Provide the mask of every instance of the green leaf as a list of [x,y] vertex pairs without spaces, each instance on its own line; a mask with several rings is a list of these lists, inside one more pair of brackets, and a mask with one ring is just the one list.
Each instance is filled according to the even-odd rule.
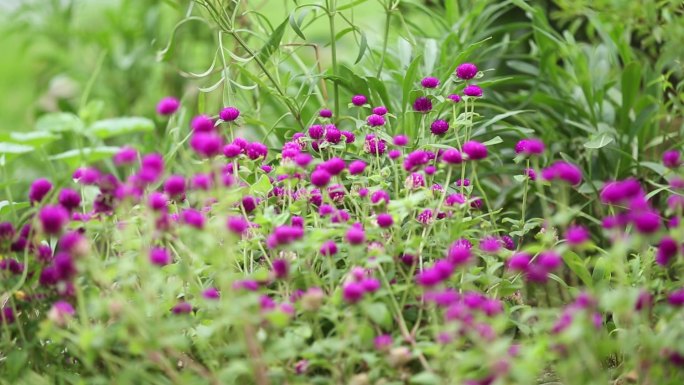
[[380,302],[370,303],[364,304],[363,309],[366,315],[374,322],[384,327],[389,328],[392,324],[392,317],[390,313],[385,304]]
[[307,39],[301,30],[296,19],[295,18],[295,12],[291,12],[289,16],[288,21],[291,27],[298,36],[305,40]]
[[483,143],[486,146],[490,146],[498,144],[503,142],[503,139],[499,136],[497,136]]
[[142,117],[120,117],[122,118],[117,118],[101,120],[94,123],[89,127],[89,131],[99,138],[104,139],[120,135],[133,133],[136,132],[146,132],[153,131],[155,126],[152,120]]
[[288,20],[285,20],[274,30],[266,44],[262,48],[259,53],[258,56],[262,63],[266,62],[270,57],[273,53],[277,51],[279,47],[285,31],[286,27],[288,24]]
[[360,62],[364,55],[366,51],[367,47],[367,39],[365,34],[363,31],[359,30],[360,36],[361,34],[361,39],[359,47],[359,51],[356,59],[354,64],[358,64]]
[[83,123],[79,117],[71,113],[60,112],[58,113],[52,113],[41,116],[36,123],[36,130],[40,131],[61,132],[83,132]]
[[629,113],[640,90],[641,76],[641,67],[639,63],[634,61],[627,64],[624,69],[622,75],[621,84],[622,104],[620,113],[623,127],[628,127],[629,122],[628,121]]
[[0,201],[0,215],[4,215],[9,212],[11,212],[13,206],[15,210],[19,210],[30,206],[29,202],[10,202],[7,200],[2,200],[4,201]]
[[0,154],[5,155],[17,155],[33,151],[35,147],[21,144],[4,142],[0,142]]
[[614,141],[613,137],[606,133],[602,133],[593,137],[592,139],[584,143],[584,148],[595,149],[599,149],[606,146]]
[[104,146],[98,147],[89,147],[87,148],[70,150],[50,157],[49,160],[59,160],[63,161],[73,168],[78,166],[83,163],[90,163],[111,157],[119,151],[120,147]]
[[442,384],[442,379],[434,373],[430,372],[422,372],[415,375],[410,378],[410,384],[425,385],[437,385]]
[[486,128],[492,125],[497,122],[512,116],[527,112],[531,112],[531,110],[513,110],[515,111],[511,111],[501,114],[499,114],[493,117],[486,122],[481,125],[478,129],[478,132],[481,132]]
[[22,132],[0,133],[0,140],[10,142],[23,144],[28,146],[37,147],[51,142],[56,140],[60,138],[60,136],[49,132],[37,131],[31,132]]
[[643,167],[649,168],[657,173],[662,176],[663,175],[667,172],[667,168],[661,164],[652,162],[650,162],[644,161],[639,164]]
[[254,184],[251,186],[250,191],[252,194],[264,195],[271,191],[273,186],[272,185],[267,175],[262,175],[258,181]]
[[417,55],[413,60],[410,65],[406,72],[403,83],[402,88],[403,111],[406,111],[406,107],[412,102],[409,99],[410,92],[415,85],[415,81],[420,64],[421,59],[423,55]]
[[581,279],[583,283],[589,287],[593,286],[592,276],[582,260],[577,254],[571,251],[568,251],[563,254],[563,259],[570,269]]

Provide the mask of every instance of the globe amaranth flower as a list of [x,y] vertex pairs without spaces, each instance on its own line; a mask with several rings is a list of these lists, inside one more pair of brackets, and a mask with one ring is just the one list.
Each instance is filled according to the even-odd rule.
[[380,115],[373,114],[369,116],[368,115],[367,121],[368,125],[372,127],[376,127],[383,126],[385,123],[385,119],[384,117]]
[[388,112],[387,108],[384,106],[379,106],[374,108],[373,107],[372,112],[373,114],[383,116],[387,114]]
[[377,215],[376,221],[379,227],[383,228],[387,228],[392,226],[394,222],[393,218],[390,214],[386,213],[381,213]]
[[650,234],[655,232],[659,230],[661,226],[661,220],[660,215],[656,212],[652,210],[644,210],[630,213],[629,217],[636,230],[640,233],[645,234]]
[[42,208],[38,214],[38,218],[40,222],[41,228],[45,233],[50,235],[59,234],[69,221],[69,212],[61,206],[48,205]]
[[582,172],[576,165],[562,161],[557,161],[550,166],[542,170],[542,177],[548,181],[559,180],[564,181],[572,185],[579,185],[582,180]]
[[90,167],[81,167],[76,169],[72,175],[72,178],[80,184],[85,185],[92,185],[97,183],[100,179],[101,175],[100,171],[94,168]]
[[239,109],[235,107],[230,106],[224,108],[219,112],[219,116],[221,120],[228,122],[231,122],[236,120],[240,115],[240,111]]
[[521,154],[529,156],[532,155],[539,155],[543,153],[545,149],[545,145],[541,140],[533,138],[528,139],[523,139],[518,142],[515,147],[515,154]]
[[640,184],[637,179],[631,178],[620,181],[615,181],[606,183],[601,190],[600,194],[600,198],[603,203],[614,204],[619,204],[631,199],[643,196],[644,194]]
[[668,299],[668,303],[673,306],[679,307],[684,306],[684,288],[673,291],[669,294]]
[[328,240],[323,243],[320,248],[319,251],[322,255],[328,256],[332,256],[336,254],[338,250],[336,245],[334,241],[330,240]]
[[176,112],[180,106],[180,103],[178,99],[173,97],[164,97],[158,102],[156,110],[159,115],[170,115]]
[[409,140],[409,138],[405,135],[397,135],[393,137],[393,144],[396,146],[405,146],[408,144]]
[[463,152],[467,154],[470,160],[479,160],[487,158],[488,152],[487,147],[483,144],[476,141],[472,140],[464,143],[462,148]]
[[478,69],[476,65],[471,63],[462,63],[457,67],[456,72],[456,76],[461,79],[466,80],[472,79],[477,75]]
[[68,188],[65,188],[60,191],[58,199],[59,204],[70,212],[71,212],[80,206],[81,202],[81,198],[80,194],[76,191]]
[[455,103],[459,103],[461,100],[461,96],[457,94],[451,94],[447,97],[451,102]]
[[449,125],[447,121],[443,120],[436,120],[431,124],[430,129],[433,134],[436,135],[440,136],[446,134],[449,128]]
[[181,211],[181,216],[184,223],[188,225],[197,229],[203,229],[205,224],[206,220],[203,214],[199,211],[194,209],[189,208]]
[[169,197],[173,198],[177,198],[181,197],[185,194],[186,188],[186,182],[183,176],[179,175],[170,175],[164,184],[164,191]]
[[666,236],[659,243],[656,255],[656,261],[659,265],[664,266],[668,265],[671,260],[676,257],[679,252],[679,246],[673,238]]
[[360,301],[363,297],[365,293],[364,287],[360,283],[356,282],[349,282],[344,284],[342,289],[342,293],[343,299],[347,302],[352,304]]
[[319,187],[323,187],[325,186],[329,183],[332,176],[329,172],[323,169],[317,169],[311,173],[310,179],[312,184],[315,186]]
[[471,249],[472,245],[466,244],[458,240],[451,244],[446,256],[447,260],[455,266],[460,266],[466,264],[470,260],[471,256]]
[[136,161],[138,154],[137,150],[129,146],[123,146],[113,157],[113,161],[115,165],[119,166],[133,163]]
[[280,258],[278,259],[273,260],[273,271],[275,278],[279,279],[283,279],[287,277],[289,273],[289,262],[285,259]]
[[508,250],[514,250],[515,248],[515,244],[513,240],[510,236],[506,235],[505,235],[501,237],[501,241],[503,242],[504,248],[506,248]]
[[511,256],[508,260],[507,264],[509,269],[516,271],[522,271],[522,272],[526,271],[529,265],[530,265],[531,257],[528,253],[523,252],[519,252]]
[[389,350],[393,344],[393,340],[390,334],[382,334],[382,335],[376,336],[373,340],[373,344],[375,349],[379,351],[385,352]]
[[566,242],[571,246],[579,246],[585,243],[589,240],[590,236],[588,231],[585,227],[578,225],[572,225],[566,230],[565,235]]
[[393,149],[388,152],[388,157],[393,160],[397,159],[398,158],[402,155],[401,151],[396,149]]
[[51,191],[52,187],[52,183],[46,179],[40,178],[34,181],[31,185],[29,189],[29,199],[31,203],[41,202],[45,196]]
[[364,146],[364,150],[372,155],[379,156],[385,153],[386,149],[386,145],[385,141],[379,138],[372,134],[366,135]]
[[458,164],[462,163],[463,159],[462,160],[462,155],[458,150],[454,149],[446,149],[442,155],[442,161],[448,164],[455,165],[453,164]]
[[356,161],[352,161],[349,165],[349,170],[350,174],[355,175],[362,174],[364,171],[366,167],[366,163],[364,161],[360,160],[354,160]]
[[682,162],[681,158],[681,154],[679,151],[675,150],[668,150],[670,151],[665,151],[663,154],[663,163],[665,167],[672,168],[676,168],[680,166]]
[[149,255],[149,259],[152,264],[158,266],[164,266],[169,264],[172,262],[172,258],[170,254],[166,249],[159,247],[155,247],[150,250]]
[[330,118],[333,116],[333,112],[329,109],[321,109],[319,112],[319,116],[322,118]]
[[348,243],[352,245],[359,245],[364,243],[366,238],[364,230],[360,227],[356,226],[352,226],[346,231],[345,237]]
[[229,231],[235,234],[240,235],[244,234],[248,229],[249,225],[248,221],[241,216],[230,216],[227,220],[226,225]]
[[482,251],[486,253],[494,254],[500,251],[501,247],[501,241],[497,237],[491,236],[484,236],[480,241],[479,246]]
[[479,86],[470,84],[472,85],[468,85],[464,88],[463,93],[465,96],[474,97],[480,97],[484,94],[482,90]]
[[354,143],[356,138],[354,134],[352,132],[344,130],[343,129],[340,133],[345,139],[345,141],[347,144]]
[[346,164],[344,160],[338,157],[333,157],[321,164],[321,168],[325,170],[332,175],[339,175],[346,168]]
[[359,95],[361,94],[357,95],[354,95],[352,98],[352,104],[356,106],[362,106],[366,104],[367,103],[367,99],[365,95]]
[[439,79],[434,77],[426,77],[421,80],[421,85],[425,88],[431,89],[434,88],[438,87],[440,83]]
[[413,104],[413,109],[418,112],[425,113],[426,113],[432,110],[432,101],[427,97],[421,96],[416,99]]
[[531,168],[526,168],[524,171],[523,175],[528,178],[532,181],[536,181],[537,176],[535,171]]
[[211,287],[202,291],[202,297],[209,300],[215,300],[220,298],[220,293],[218,289],[213,287]]
[[191,127],[194,132],[210,132],[214,131],[214,122],[212,118],[206,115],[199,115],[192,118]]
[[249,195],[245,195],[242,199],[241,202],[242,206],[244,209],[248,214],[255,210],[259,202],[259,199],[255,197]]
[[257,142],[252,142],[247,145],[246,152],[247,156],[252,160],[256,160],[260,158],[266,158],[268,152],[268,148],[263,143]]
[[217,155],[221,153],[223,146],[223,140],[221,136],[213,132],[198,132],[193,134],[190,140],[190,146],[196,153],[202,157],[209,158]]
[[330,127],[326,128],[325,139],[329,142],[333,144],[338,144],[341,140],[342,135],[341,131],[332,125],[328,125],[333,127]]
[[65,301],[60,300],[54,303],[51,308],[48,312],[47,318],[59,326],[65,326],[70,319],[75,315],[75,310],[71,304]]
[[182,300],[175,305],[174,305],[172,309],[171,310],[172,313],[177,315],[186,314],[190,314],[193,310],[193,308],[191,304],[185,301]]

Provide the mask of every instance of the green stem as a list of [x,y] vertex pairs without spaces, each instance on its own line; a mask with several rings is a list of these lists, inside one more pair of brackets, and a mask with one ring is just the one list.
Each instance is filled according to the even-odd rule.
[[[336,46],[335,25],[336,5],[337,0],[330,0],[328,11],[329,25],[330,31],[333,74],[336,79],[338,71],[337,57]],[[337,80],[333,81],[334,95],[334,116],[338,119],[340,111],[339,90],[339,85]]]
[[386,17],[384,33],[383,42],[383,46],[379,66],[378,71],[376,77],[380,79],[382,72],[386,55],[388,43],[392,9],[388,6],[386,10]]

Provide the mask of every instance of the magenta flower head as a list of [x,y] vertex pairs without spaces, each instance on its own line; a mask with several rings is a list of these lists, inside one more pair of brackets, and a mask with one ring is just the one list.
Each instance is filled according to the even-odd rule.
[[392,226],[394,222],[393,218],[390,214],[386,213],[380,213],[382,214],[378,214],[376,220],[379,227],[383,228],[387,228]]
[[408,144],[409,140],[409,138],[405,135],[395,135],[393,139],[393,144],[396,146],[405,146]]
[[341,131],[337,129],[334,125],[328,125],[326,128],[325,137],[326,141],[331,142],[329,143],[335,144],[339,143],[341,140],[342,135]]
[[390,334],[384,334],[378,336],[374,338],[373,343],[376,350],[385,352],[389,350],[393,344],[393,340]]
[[34,181],[31,185],[29,191],[29,199],[31,203],[39,202],[49,193],[52,188],[52,183],[46,179],[40,178]]
[[352,226],[347,231],[345,235],[347,242],[352,245],[356,245],[363,244],[366,238],[364,230],[360,227]]
[[385,153],[386,149],[386,142],[372,134],[366,136],[364,144],[364,150],[372,155],[379,156]]
[[352,161],[349,165],[349,170],[350,174],[355,175],[362,174],[364,171],[366,167],[366,163],[364,161],[360,160],[354,160],[356,161]]
[[75,310],[71,304],[65,301],[56,301],[52,306],[48,313],[47,318],[59,326],[65,326],[70,319],[74,316]]
[[585,227],[577,225],[573,225],[568,228],[565,233],[566,242],[572,246],[579,246],[585,243],[589,240],[590,236],[588,231]]
[[191,127],[194,132],[210,132],[214,131],[214,122],[209,116],[205,115],[198,115],[193,118],[191,122]]
[[177,315],[184,314],[188,314],[192,312],[193,308],[191,304],[185,301],[181,301],[178,303],[171,309],[172,313]]
[[352,132],[344,130],[343,130],[339,133],[345,138],[345,142],[348,144],[354,143],[356,138],[354,134]]
[[287,277],[289,273],[289,262],[285,259],[277,259],[273,260],[273,268],[274,276],[278,279],[283,279]]
[[430,112],[432,109],[432,103],[430,99],[430,98],[422,96],[423,97],[419,97],[414,101],[413,105],[413,109],[418,112],[425,113]]
[[324,130],[323,126],[319,125],[313,125],[309,127],[308,132],[308,136],[313,139],[319,139],[323,137],[324,135]]
[[91,185],[96,184],[99,180],[101,175],[98,169],[87,167],[82,167],[77,169],[76,169],[74,173],[72,174],[72,178],[81,184],[86,185]]
[[181,198],[185,194],[186,186],[186,182],[183,176],[179,175],[172,175],[167,178],[164,184],[164,191],[169,197],[174,198]]
[[447,97],[451,102],[455,103],[459,103],[461,100],[461,96],[457,94],[451,94]]
[[42,230],[47,234],[53,235],[61,233],[62,229],[69,222],[69,212],[64,208],[60,206],[53,206],[49,205],[42,208],[38,215]]
[[552,251],[547,251],[540,253],[535,261],[535,263],[543,268],[548,271],[553,270],[559,267],[562,262],[562,258],[556,252]]
[[373,114],[383,116],[389,112],[385,106],[379,106],[374,108],[373,107],[372,112]]
[[0,307],[0,324],[10,324],[14,323],[15,319],[15,315],[12,307],[6,306],[8,307]]
[[366,104],[367,103],[367,99],[366,96],[362,95],[359,94],[352,97],[352,104],[356,106],[362,106]]
[[329,183],[332,176],[329,172],[323,169],[317,169],[311,173],[310,180],[311,178],[311,183],[315,186],[319,187],[323,187],[327,185]]
[[488,152],[487,147],[483,144],[479,142],[471,140],[464,143],[462,148],[463,152],[467,154],[470,160],[479,160],[487,158]]
[[445,134],[448,130],[449,129],[449,125],[447,121],[443,120],[435,120],[431,125],[430,129],[433,134],[436,135],[440,136]]
[[402,155],[400,150],[396,149],[393,149],[388,152],[388,157],[393,160],[397,159],[398,158]]
[[212,132],[196,132],[190,140],[190,146],[200,157],[209,158],[220,154],[223,147],[223,139],[219,134]]
[[235,144],[230,143],[232,144],[228,144],[223,147],[223,155],[230,159],[234,158],[240,155],[243,151],[241,147]]
[[496,237],[490,236],[486,236],[480,240],[479,246],[482,251],[486,253],[495,254],[501,250],[501,240]]
[[263,144],[259,142],[253,142],[248,144],[246,151],[247,156],[252,160],[256,160],[260,158],[266,158],[268,151],[268,147]]
[[631,221],[634,225],[636,229],[639,233],[646,234],[650,234],[655,232],[659,230],[661,225],[661,221],[660,217],[658,213],[652,210],[647,210],[643,211],[635,212],[631,214]]
[[181,215],[184,223],[188,225],[197,229],[203,229],[205,224],[206,219],[203,214],[199,211],[194,209],[189,208],[182,211]]
[[150,250],[149,255],[149,259],[151,263],[157,266],[164,266],[170,264],[172,260],[171,256],[167,250],[163,248],[159,247],[155,247]]
[[234,234],[241,235],[245,233],[249,227],[249,223],[243,217],[239,216],[232,216],[228,218],[226,225],[229,231],[233,232]]
[[385,123],[385,119],[384,117],[380,115],[373,114],[369,116],[368,115],[367,121],[368,125],[372,127],[376,127],[383,126]]
[[508,266],[511,270],[518,271],[526,271],[530,265],[531,257],[530,255],[524,252],[520,252],[515,254],[508,259]]
[[523,175],[530,179],[528,180],[536,181],[536,176],[537,178],[536,172],[531,168],[526,168],[523,173]]
[[166,211],[168,202],[166,197],[164,194],[157,192],[152,192],[148,197],[148,204],[151,209],[155,211]]
[[338,250],[337,251],[337,246],[334,241],[330,240],[328,240],[323,243],[319,250],[322,255],[328,256],[332,256],[336,254]]
[[361,283],[355,282],[348,282],[343,286],[342,293],[343,299],[347,302],[352,304],[357,302],[361,300],[365,292],[364,288]]
[[421,85],[425,88],[432,89],[438,87],[440,83],[439,79],[434,77],[426,77],[421,80]]
[[157,113],[160,115],[170,115],[176,112],[180,106],[179,100],[173,97],[165,97],[160,100],[157,105]]
[[230,106],[221,110],[219,114],[220,119],[227,122],[231,122],[236,120],[240,115],[240,110],[235,107]]
[[460,266],[467,263],[471,257],[471,247],[467,247],[469,246],[460,241],[454,241],[451,245],[447,253],[447,260],[455,266]]
[[71,212],[80,206],[81,202],[81,198],[80,194],[76,191],[68,188],[65,188],[60,191],[58,200],[60,205],[66,209]]
[[388,204],[390,200],[390,198],[389,193],[384,190],[381,189],[376,191],[371,194],[371,202],[374,204]]
[[141,166],[139,174],[140,179],[144,181],[144,182],[153,183],[157,181],[160,178],[164,171],[164,162],[163,158],[160,154],[155,153],[144,156],[141,161]]
[[684,288],[673,291],[668,297],[668,303],[673,306],[679,307],[684,306]]
[[530,139],[523,139],[518,142],[515,147],[515,154],[521,154],[529,156],[532,155],[539,155],[543,153],[545,149],[545,145],[541,140],[532,138]]
[[136,161],[138,153],[136,149],[128,146],[123,146],[113,157],[113,161],[115,165],[119,166],[133,163]]
[[664,266],[668,265],[668,264],[672,258],[676,257],[679,251],[679,247],[677,243],[672,237],[666,236],[659,243],[656,255],[656,261],[659,265]]
[[209,300],[215,300],[219,298],[220,297],[220,293],[218,289],[213,287],[212,287],[205,289],[202,293],[202,297]]
[[321,109],[319,112],[319,116],[322,118],[330,118],[333,116],[333,112],[329,109]]
[[542,170],[542,176],[546,181],[561,180],[573,185],[579,185],[582,180],[582,172],[578,167],[570,163],[562,161],[557,161],[550,166]]
[[456,70],[456,76],[461,79],[468,80],[474,78],[477,74],[478,70],[477,66],[471,63],[463,63],[458,66]]
[[474,97],[482,97],[483,93],[482,89],[479,86],[475,85],[468,85],[464,88],[463,93],[465,96]]
[[321,168],[323,169],[332,175],[338,175],[346,168],[346,164],[344,160],[338,157],[334,157],[321,164]]
[[682,162],[680,152],[676,150],[671,150],[663,153],[663,163],[666,167],[671,168],[676,168],[680,166]]

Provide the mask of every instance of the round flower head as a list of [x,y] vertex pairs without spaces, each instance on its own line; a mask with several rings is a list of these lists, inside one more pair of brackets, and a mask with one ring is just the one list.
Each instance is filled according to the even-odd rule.
[[188,314],[192,312],[193,308],[191,304],[185,301],[180,301],[182,302],[177,303],[171,310],[173,314],[179,315],[184,314]]
[[372,109],[372,113],[376,115],[384,116],[388,111],[386,107],[384,106],[379,106]]
[[268,151],[268,147],[263,144],[259,142],[253,142],[249,143],[246,149],[246,153],[249,158],[253,160],[256,160],[260,158],[266,158]]
[[179,100],[173,97],[165,97],[158,102],[157,107],[157,113],[160,115],[170,115],[176,112],[180,106]]
[[590,237],[588,231],[584,226],[574,225],[569,227],[566,231],[565,235],[566,241],[569,245],[574,246],[578,246],[583,244],[588,241]]
[[522,252],[515,254],[508,259],[508,266],[511,270],[520,271],[526,271],[530,263],[531,257],[529,254]]
[[301,153],[294,157],[294,159],[296,164],[300,167],[304,168],[306,167],[310,164],[313,159],[311,155],[305,153]]
[[164,192],[169,196],[173,198],[177,198],[181,197],[185,194],[186,184],[184,177],[180,175],[170,175],[164,184]]
[[227,226],[228,230],[236,234],[240,235],[245,233],[249,227],[249,223],[243,217],[239,216],[230,216],[227,221]]
[[235,107],[227,107],[223,109],[222,109],[219,114],[220,119],[227,122],[231,122],[236,120],[240,115],[240,110]]
[[475,85],[468,85],[464,88],[463,93],[465,96],[474,97],[480,97],[484,94],[482,90],[479,86]]
[[666,167],[671,168],[676,168],[680,166],[682,162],[680,152],[676,150],[671,150],[663,153],[663,163]]
[[392,226],[394,221],[391,215],[387,213],[382,213],[377,215],[377,219],[376,220],[379,227],[383,228],[387,228]]
[[349,165],[349,170],[350,174],[355,175],[362,174],[364,171],[366,167],[366,163],[364,161],[360,160],[354,160],[356,161],[352,161]]
[[356,106],[362,106],[366,104],[367,103],[367,99],[366,96],[362,95],[356,95],[352,97],[352,104],[354,104]]
[[536,179],[536,172],[531,168],[526,168],[523,175],[529,178],[529,180],[535,181]]
[[323,169],[319,169],[314,171],[313,171],[310,178],[313,185],[319,187],[323,187],[327,185],[330,181],[331,177],[330,173]]
[[396,146],[405,146],[408,144],[409,140],[409,138],[405,135],[395,135],[393,139],[393,144]]
[[468,247],[469,244],[465,244],[459,240],[452,243],[447,253],[447,260],[456,266],[460,266],[466,263],[470,260],[471,254],[471,247],[473,246]]
[[451,94],[447,97],[451,102],[456,103],[457,103],[461,101],[461,96],[457,94]]
[[58,326],[65,326],[70,319],[74,316],[75,310],[71,304],[65,301],[60,300],[54,303],[48,313],[47,317]]
[[355,303],[359,301],[363,298],[365,291],[363,287],[360,283],[354,282],[348,282],[343,286],[342,295],[344,300],[349,303]]
[[202,297],[209,300],[215,300],[219,298],[220,297],[220,293],[218,289],[213,287],[212,287],[205,289],[202,293]]
[[58,200],[61,206],[68,210],[70,212],[79,207],[81,202],[81,198],[80,194],[76,191],[68,188],[63,188],[60,192]]
[[206,220],[204,216],[200,211],[193,209],[186,209],[181,212],[183,222],[188,225],[197,229],[203,229],[205,224]]
[[141,162],[141,166],[140,171],[138,175],[144,182],[153,183],[157,181],[160,178],[164,171],[164,162],[163,158],[160,154],[154,153],[143,156]]
[[684,288],[673,291],[668,297],[668,301],[670,305],[679,307],[684,305]]
[[319,112],[319,116],[323,118],[331,118],[333,115],[332,111],[329,109],[321,109]]
[[388,351],[391,346],[392,346],[393,342],[391,335],[385,334],[378,336],[374,338],[373,343],[376,350],[381,351]]
[[289,264],[287,260],[283,259],[275,259],[273,262],[273,268],[274,276],[278,279],[283,279],[287,277],[289,273]]
[[433,134],[436,135],[440,136],[445,134],[448,130],[449,129],[449,125],[447,121],[443,120],[435,120],[431,125],[430,129]]
[[346,231],[345,237],[348,243],[352,245],[358,245],[364,243],[366,239],[364,230],[361,228],[356,226],[352,226]]
[[345,138],[345,142],[348,144],[354,143],[355,141],[355,136],[352,132],[343,130],[339,133]]
[[372,155],[379,156],[385,153],[386,149],[386,144],[384,140],[380,139],[372,134],[366,136],[364,144],[364,150]]
[[385,125],[385,120],[383,116],[374,114],[373,114],[369,116],[368,115],[367,121],[368,125],[372,127],[376,127]]
[[461,79],[466,80],[474,78],[477,75],[478,69],[476,65],[471,63],[463,63],[458,66],[456,70],[456,76]]
[[658,213],[651,210],[647,210],[639,212],[632,213],[631,220],[635,227],[637,231],[643,234],[650,234],[655,232],[660,229],[661,223],[660,217]]
[[149,259],[152,264],[159,266],[164,266],[170,264],[172,260],[171,256],[167,250],[163,248],[159,247],[155,247],[150,250],[149,255]]
[[498,238],[491,236],[486,236],[480,240],[479,246],[482,251],[488,253],[494,254],[498,252],[501,248],[501,242]]
[[216,133],[210,132],[198,132],[192,135],[190,142],[190,146],[196,153],[202,157],[209,158],[217,155],[221,153],[223,145],[223,140],[221,136]]
[[518,142],[515,147],[515,154],[534,155],[538,155],[543,153],[545,149],[544,143],[541,140],[532,138],[533,139],[523,139]]
[[214,130],[214,122],[209,116],[205,115],[198,115],[193,118],[191,122],[191,127],[194,132],[210,132]]
[[676,256],[679,251],[679,247],[677,243],[672,237],[666,236],[660,241],[656,255],[656,261],[659,265],[664,266],[668,264],[672,258]]
[[421,84],[424,88],[428,88],[430,89],[438,87],[440,83],[439,79],[438,79],[434,77],[426,77],[421,80]]
[[38,215],[42,230],[47,234],[59,234],[62,230],[69,220],[69,212],[64,208],[60,206],[46,206],[41,209]]
[[243,207],[247,213],[250,213],[255,210],[257,205],[258,205],[259,201],[258,199],[252,196],[247,195],[243,197],[241,202]]
[[323,126],[319,125],[313,125],[311,126],[310,126],[307,132],[308,132],[308,136],[313,139],[321,139],[324,135],[324,130]]
[[468,156],[469,160],[480,160],[486,158],[488,154],[487,147],[483,144],[479,142],[471,140],[464,143],[462,149]]
[[341,131],[339,130],[335,127],[331,125],[329,125],[333,127],[330,127],[326,128],[325,137],[326,140],[331,143],[336,144],[340,142],[342,135]]
[[82,167],[77,169],[76,169],[74,173],[72,174],[72,178],[79,183],[85,185],[91,185],[96,184],[99,180],[101,175],[98,169],[87,167]]
[[388,157],[393,160],[399,158],[401,155],[401,151],[396,149],[393,149],[388,152]]
[[49,192],[52,188],[52,183],[46,179],[40,178],[34,181],[31,185],[29,191],[29,199],[31,203],[40,202]]
[[235,144],[228,144],[223,147],[223,155],[230,159],[234,158],[238,156],[242,153],[242,148]]
[[337,252],[337,246],[334,241],[329,240],[324,242],[320,248],[319,252],[323,255],[328,256],[332,256],[336,254]]
[[431,100],[427,97],[419,97],[414,101],[413,105],[413,109],[418,112],[425,113],[426,113],[432,110],[432,104]]
[[0,324],[10,324],[14,323],[15,319],[16,319],[13,308],[8,306],[4,307],[0,307]]
[[570,163],[562,161],[558,161],[550,166],[542,170],[542,176],[546,181],[561,180],[571,184],[572,185],[579,185],[582,180],[582,172],[578,167]]
[[166,211],[167,207],[167,198],[161,193],[156,192],[152,192],[148,197],[148,204],[152,210],[157,211]]
[[134,163],[137,158],[138,153],[134,148],[127,146],[123,146],[113,157],[113,161],[115,165],[119,166]]

